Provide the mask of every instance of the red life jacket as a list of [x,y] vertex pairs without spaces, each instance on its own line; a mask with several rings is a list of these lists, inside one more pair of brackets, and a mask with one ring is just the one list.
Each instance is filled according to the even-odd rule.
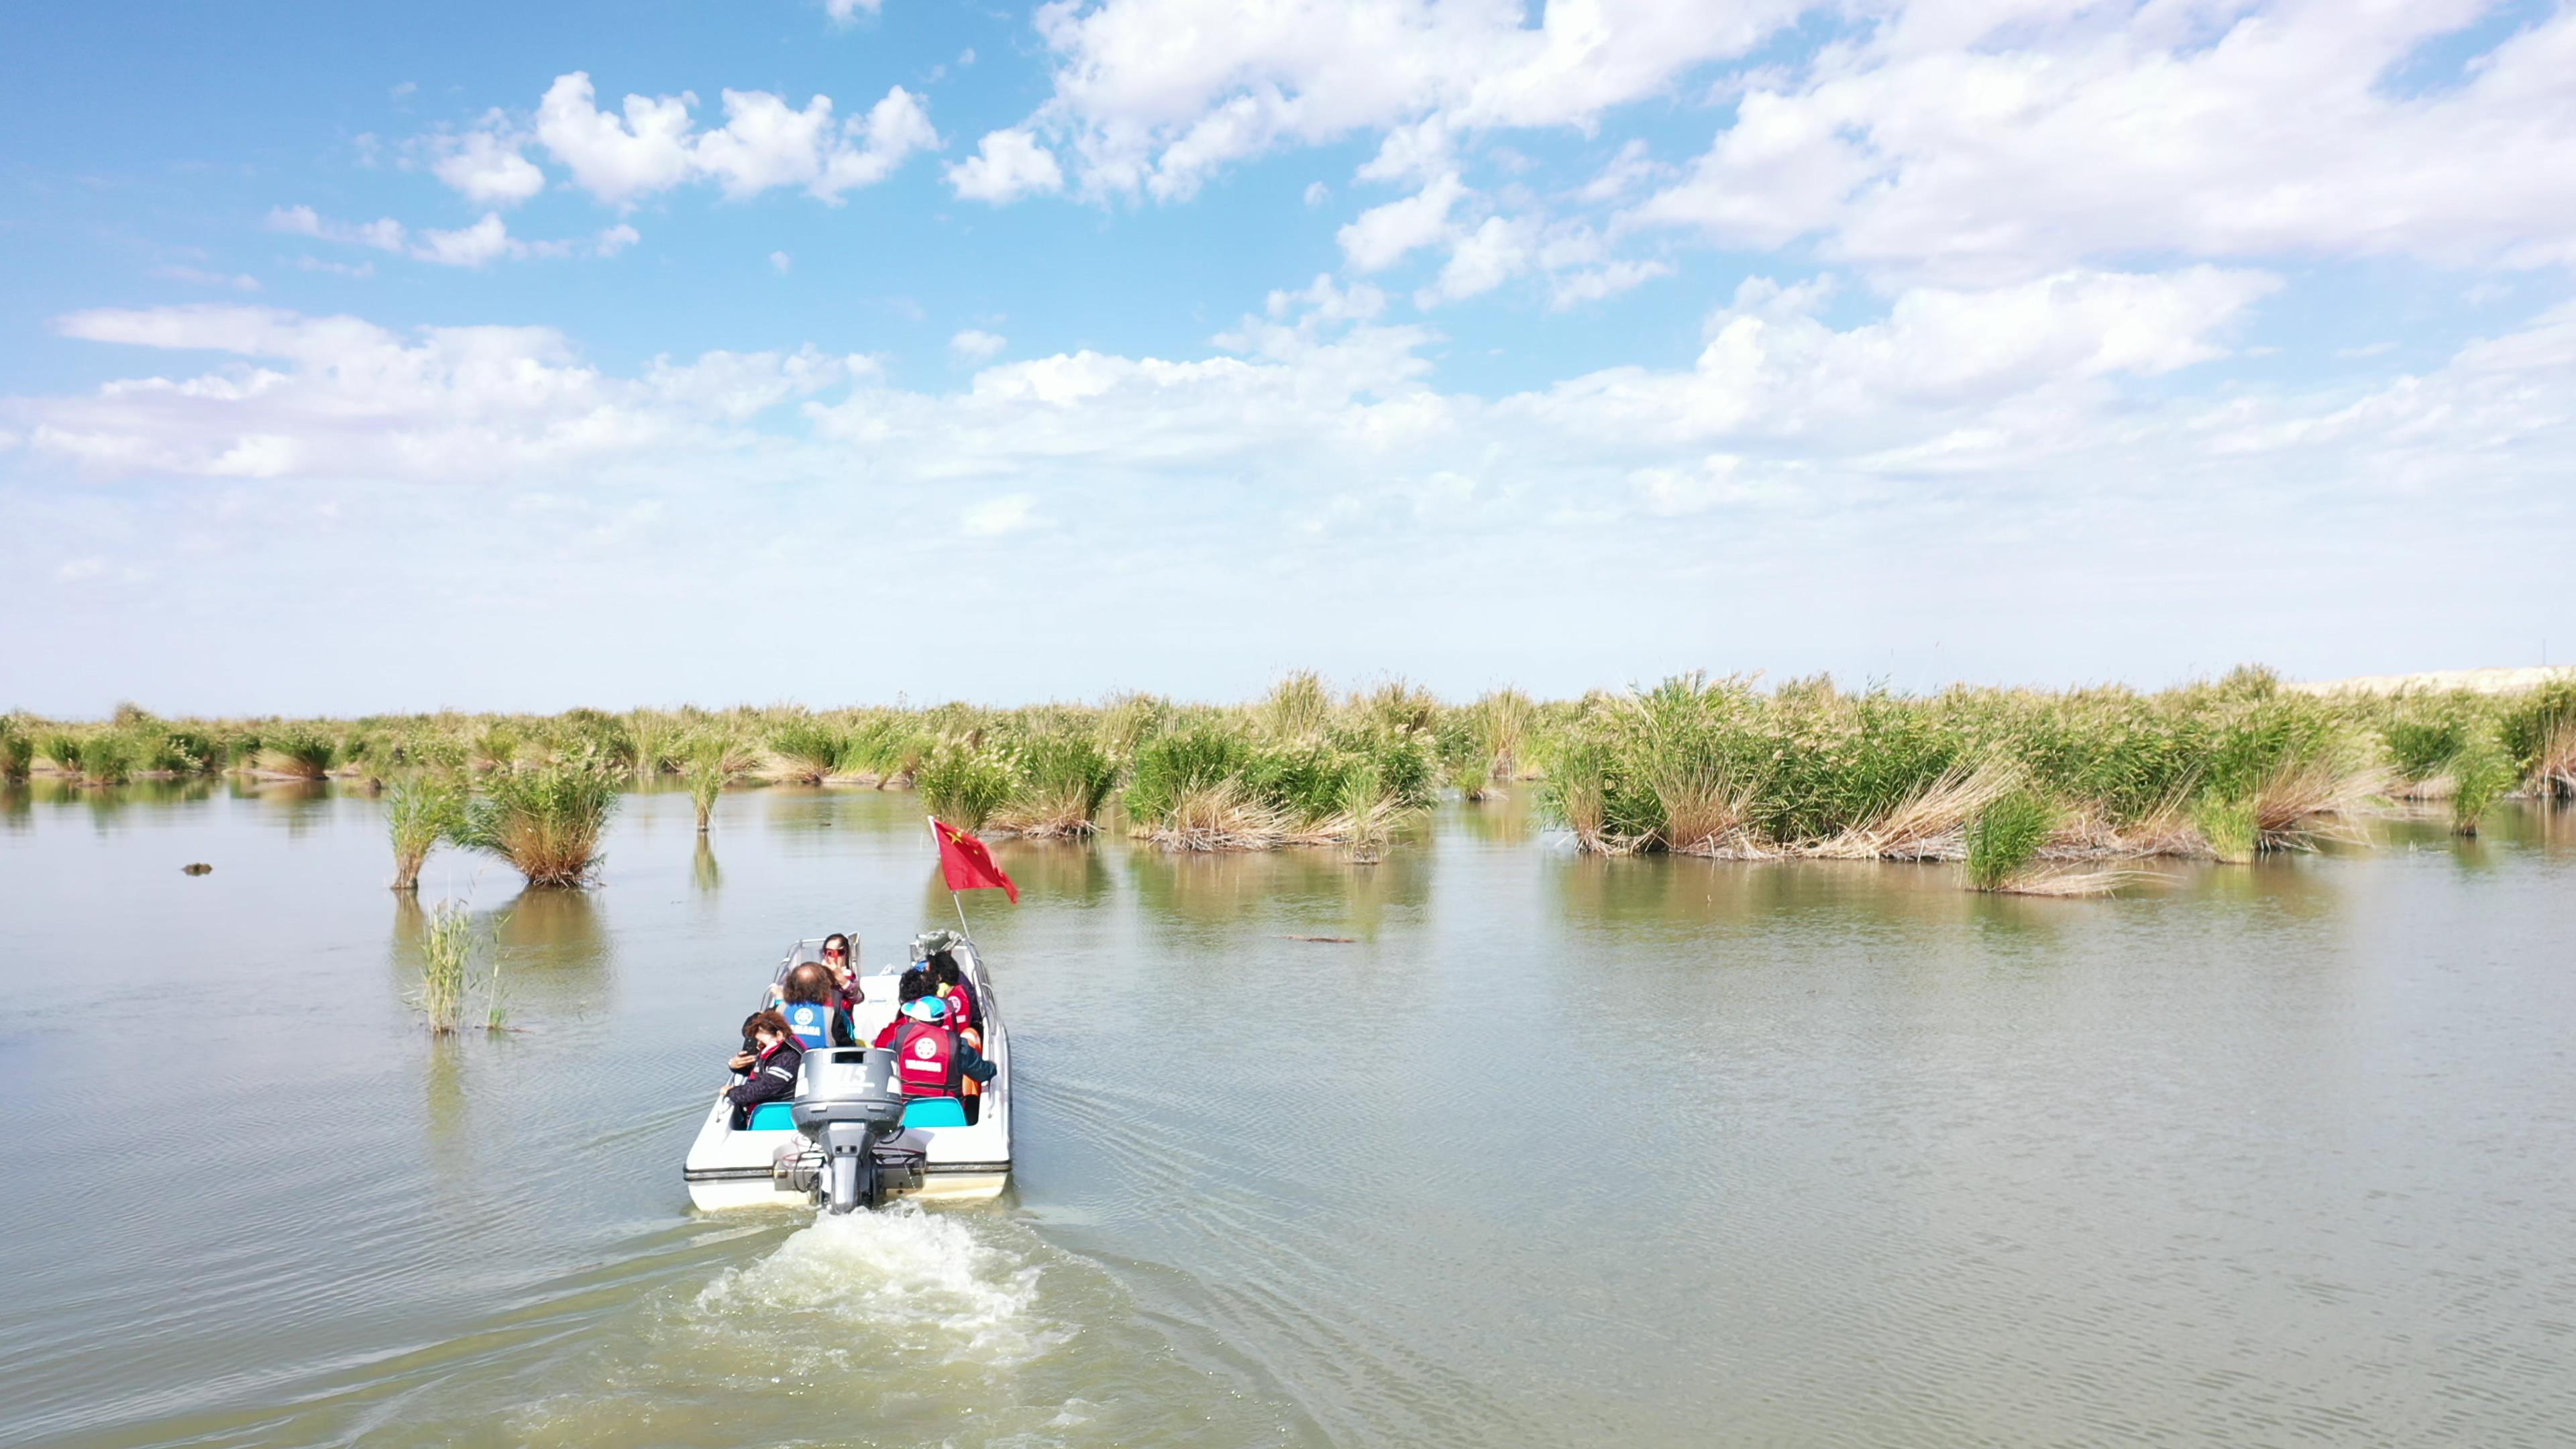
[[948,1023],[953,1029],[964,1030],[974,1027],[976,1014],[974,998],[964,986],[943,985],[939,989],[940,997],[947,1003]]
[[907,1019],[895,1034],[893,1047],[896,1057],[896,1076],[902,1090],[908,1097],[957,1096],[956,1086],[960,1068],[955,1035],[943,1025]]

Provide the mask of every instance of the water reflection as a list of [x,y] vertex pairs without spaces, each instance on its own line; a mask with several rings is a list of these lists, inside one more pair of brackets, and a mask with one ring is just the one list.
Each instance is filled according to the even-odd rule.
[[1007,840],[991,843],[996,862],[1030,897],[1085,907],[1095,906],[1107,899],[1113,882],[1099,845],[1078,841]]
[[1228,854],[1137,849],[1128,858],[1128,872],[1141,907],[1154,916],[1184,922],[1213,932],[1239,930],[1247,921],[1274,933],[1348,934],[1372,939],[1395,913],[1421,915],[1428,903],[1432,873],[1432,858],[1421,849],[1397,849],[1375,865],[1354,864],[1336,849],[1291,848],[1272,852]]
[[0,827],[12,833],[20,833],[33,828],[33,791],[27,784],[18,782],[0,783]]
[[708,834],[697,834],[692,864],[692,881],[696,890],[702,894],[713,892],[721,886],[722,874]]
[[610,943],[596,895],[585,890],[529,888],[488,916],[498,957],[517,987],[552,996],[590,995],[604,984],[611,958]]

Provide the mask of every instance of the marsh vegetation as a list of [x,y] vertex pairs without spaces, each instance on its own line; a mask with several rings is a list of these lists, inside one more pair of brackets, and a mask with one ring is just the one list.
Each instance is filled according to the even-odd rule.
[[439,714],[335,719],[167,720],[129,704],[98,722],[0,716],[0,776],[44,772],[86,785],[231,772],[275,779],[340,778],[387,790],[397,889],[414,889],[423,858],[440,843],[490,853],[544,886],[594,880],[600,833],[626,786],[679,777],[706,832],[723,791],[768,783],[918,789],[929,812],[986,835],[1073,839],[1108,829],[1186,853],[1325,845],[1371,861],[1400,846],[1411,820],[1444,794],[1472,802],[1524,787],[1581,851],[1610,856],[1665,852],[1737,859],[1852,858],[1956,861],[1976,889],[2062,891],[2078,863],[2160,856],[2239,862],[2353,835],[2371,812],[2443,810],[2465,835],[2501,797],[2576,794],[2576,678],[2509,692],[2313,693],[2249,668],[2168,691],[1955,688],[1928,695],[1844,689],[1825,677],[1767,686],[1746,677],[1676,676],[1646,688],[1543,702],[1511,689],[1452,703],[1401,681],[1340,693],[1315,673],[1293,673],[1247,704],[1217,707],[1140,694],[1020,707],[574,711],[552,716]]

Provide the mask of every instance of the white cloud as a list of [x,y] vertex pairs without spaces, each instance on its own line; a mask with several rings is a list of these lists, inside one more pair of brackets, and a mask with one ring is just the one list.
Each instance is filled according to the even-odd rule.
[[1414,249],[1435,243],[1451,232],[1449,213],[1466,192],[1458,177],[1451,173],[1434,179],[1413,195],[1369,209],[1337,232],[1337,242],[1351,266],[1365,274],[1390,267]]
[[1332,194],[1331,188],[1325,183],[1319,180],[1309,183],[1303,193],[1303,202],[1309,207],[1320,206],[1330,199]]
[[230,353],[245,363],[179,381],[152,377],[108,384],[90,395],[39,408],[30,446],[96,470],[219,477],[350,476],[442,481],[480,468],[548,468],[678,446],[729,447],[727,431],[772,408],[878,375],[867,358],[816,353],[708,353],[686,365],[659,359],[638,378],[614,379],[583,363],[561,333],[542,327],[431,327],[403,335],[351,317],[310,317],[266,307],[196,306],[78,312],[59,319],[55,329],[66,337],[128,346]]
[[946,179],[960,198],[1002,204],[1029,194],[1062,190],[1064,176],[1054,155],[1038,143],[1025,128],[990,132],[979,141],[978,154],[946,169]]
[[54,576],[58,582],[80,582],[100,576],[108,570],[106,560],[95,555],[66,561],[57,567]]
[[245,292],[256,292],[262,289],[256,277],[246,274],[225,274],[183,266],[169,265],[154,268],[152,275],[158,278],[202,286],[218,287]]
[[825,9],[832,22],[843,25],[853,24],[861,14],[873,16],[881,11],[882,0],[824,0]]
[[520,152],[525,139],[503,132],[498,116],[487,119],[487,126],[458,137],[437,137],[432,143],[437,155],[430,169],[440,181],[478,205],[507,207],[536,196],[546,184],[543,172]]
[[1050,5],[1039,9],[1036,24],[1057,59],[1053,94],[1037,119],[1070,135],[1088,190],[1186,198],[1222,167],[1278,147],[1327,143],[1372,130],[1404,127],[1409,161],[1387,160],[1378,177],[1435,174],[1454,136],[1487,128],[1587,126],[1611,108],[1666,92],[1687,72],[1712,60],[1743,54],[1800,13],[1796,0],[1753,0],[1719,7],[1700,0],[1631,0],[1624,4],[1553,2],[1532,27],[1521,5],[1436,3],[1431,0],[1299,0],[1218,10],[1190,0],[1111,0],[1095,6]]
[[[2509,324],[2408,375],[2278,381],[2274,370],[2190,372],[2225,353],[2267,281],[2217,267],[2164,276],[2079,270],[2001,287],[1908,287],[1882,302],[1864,289],[1752,285],[1713,318],[1706,348],[1682,365],[1612,366],[1493,398],[1434,383],[1435,332],[1384,321],[1385,298],[1330,277],[1282,293],[1227,332],[1220,355],[1065,354],[990,365],[954,387],[900,386],[869,360],[819,352],[708,355],[604,369],[548,328],[405,329],[242,306],[74,314],[59,330],[112,345],[228,352],[142,354],[119,382],[57,396],[0,398],[0,426],[26,440],[1,471],[0,580],[43,581],[64,559],[117,558],[146,524],[223,546],[172,575],[183,590],[214,587],[264,621],[281,549],[304,571],[296,608],[433,560],[458,601],[511,598],[531,567],[587,597],[620,599],[634,628],[668,637],[648,580],[682,569],[750,596],[812,553],[890,536],[958,537],[968,508],[1024,495],[1028,527],[992,537],[986,608],[1054,633],[959,693],[1002,691],[1108,618],[1140,619],[1137,648],[1185,647],[1188,634],[1137,606],[1173,575],[1239,577],[1190,628],[1221,621],[1266,657],[1296,657],[1362,622],[1343,597],[1402,611],[1414,638],[1509,639],[1509,664],[1559,688],[1692,663],[1860,666],[1901,648],[1909,681],[2183,671],[2214,647],[2490,652],[2565,593],[2545,572],[2479,570],[2500,535],[2543,549],[2576,543],[2564,461],[2576,453],[2576,306]],[[2422,601],[2353,594],[2355,567],[2408,562],[2503,590],[2414,626]],[[1704,619],[1786,598],[1767,618],[1790,643],[1711,658]],[[546,528],[496,547],[487,519],[542,495]],[[200,488],[64,489],[53,472],[207,483]],[[1075,652],[1032,689],[1097,688],[1098,659]],[[794,499],[795,538],[741,502],[748,488]],[[2222,585],[2259,575],[2276,605],[2248,616]],[[1064,606],[1059,581],[1077,569],[1104,593]],[[327,503],[345,510],[329,537],[293,531]],[[2289,623],[2259,638],[2236,631],[2287,610]],[[748,615],[707,622],[710,638],[741,634]],[[1961,654],[1979,636],[2008,640],[2000,653]],[[558,677],[512,655],[516,678]],[[607,695],[648,688],[619,673]],[[1599,651],[1644,629],[1632,653]]]
[[400,253],[405,248],[405,230],[400,223],[388,218],[356,225],[329,221],[320,217],[310,206],[299,206],[271,209],[266,224],[273,230],[347,244],[368,246]]
[[363,279],[374,276],[375,269],[372,262],[351,264],[321,259],[307,255],[297,257],[295,264],[302,271],[335,275],[355,279]]
[[768,260],[774,271],[781,274],[787,274],[792,268],[793,260],[789,253],[782,250],[770,252]]
[[897,85],[863,115],[836,120],[832,98],[818,94],[799,110],[769,92],[725,90],[721,97],[725,125],[700,133],[691,115],[696,96],[625,97],[619,114],[598,109],[590,76],[577,72],[558,77],[540,101],[536,123],[537,139],[572,172],[574,182],[604,202],[623,205],[694,180],[713,180],[731,197],[745,197],[779,187],[797,187],[828,203],[838,203],[845,192],[884,180],[911,155],[939,144],[921,99]]
[[1036,498],[1028,494],[1013,494],[993,499],[967,509],[961,517],[962,532],[973,537],[997,537],[1025,530],[1032,525]]
[[1459,240],[1434,285],[1416,298],[1418,305],[1429,306],[1442,301],[1456,301],[1480,295],[1529,270],[1535,262],[1539,228],[1535,219],[1491,216]]
[[1555,279],[1552,289],[1551,307],[1560,310],[1617,295],[1650,280],[1675,274],[1676,268],[1669,263],[1653,260],[1617,260],[1600,267],[1565,274]]
[[541,99],[536,120],[537,135],[549,152],[572,172],[575,183],[605,202],[620,203],[679,185],[691,176],[694,163],[691,143],[693,94],[654,98],[630,95],[624,99],[622,116],[605,113],[596,108],[591,80],[586,73],[576,72],[557,77]]
[[2038,6],[1907,6],[1860,44],[1825,49],[1800,84],[1756,87],[1687,177],[1640,205],[1636,220],[1690,226],[1724,244],[1769,247],[1812,236],[1829,256],[1993,277],[2024,275],[2099,256],[2166,250],[2201,257],[2404,254],[2437,262],[2533,266],[2576,260],[2576,87],[2576,9],[2561,7],[2469,65],[2459,86],[2408,96],[2385,81],[2422,44],[2465,27],[2482,7],[2464,0],[2410,5],[2148,6],[2119,26],[2090,11]]
[[441,265],[476,267],[510,254],[513,243],[498,213],[488,213],[470,227],[451,231],[428,230],[421,233],[419,245],[411,253],[420,259]]
[[[470,226],[456,229],[425,229],[415,236],[391,218],[354,226],[320,217],[308,206],[273,209],[268,218],[271,229],[345,243],[369,246],[438,265],[477,268],[496,260],[558,259],[577,256],[613,257],[642,239],[632,225],[617,223],[585,239],[525,240],[511,236],[502,217],[491,211]],[[350,276],[370,276],[372,267],[357,268],[305,258],[304,269],[333,271]]]
[[981,362],[998,355],[1007,345],[1007,339],[997,334],[971,328],[956,332],[949,341],[949,348],[953,355],[962,361]]

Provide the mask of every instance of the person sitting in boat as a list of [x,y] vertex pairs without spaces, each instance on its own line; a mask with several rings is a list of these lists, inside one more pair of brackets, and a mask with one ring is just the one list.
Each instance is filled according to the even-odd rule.
[[745,1080],[721,1091],[718,1095],[732,1103],[731,1127],[742,1131],[753,1108],[762,1102],[793,1099],[804,1050],[779,1011],[763,1010],[746,1019],[743,1030],[749,1048],[731,1059],[731,1069],[747,1074]]
[[835,1002],[839,985],[826,965],[807,961],[791,969],[784,984],[779,1010],[802,1049],[809,1050],[830,1046],[857,1046],[856,1032],[850,1014]]
[[[991,1082],[998,1069],[946,1024],[946,1002],[934,995],[925,995],[903,1007],[903,1020],[892,1041],[896,1059],[896,1077],[904,1094],[911,1097],[962,1097],[959,1087],[963,1081]],[[971,1113],[977,1099],[961,1098]]]
[[951,952],[943,950],[933,954],[925,964],[928,975],[938,995],[947,1002],[949,1023],[955,1030],[966,1031],[974,1029],[979,1019],[978,1005],[962,971]]
[[856,1007],[866,1000],[860,983],[858,950],[855,936],[837,932],[826,937],[821,949],[822,964],[832,972],[836,985],[834,1004],[845,1012],[854,1012]]
[[896,1015],[876,1036],[871,1044],[876,1047],[891,1047],[897,1033],[906,1023],[906,1010],[914,1003],[926,997],[936,998],[936,986],[928,972],[917,967],[906,972],[898,981],[898,1005]]

